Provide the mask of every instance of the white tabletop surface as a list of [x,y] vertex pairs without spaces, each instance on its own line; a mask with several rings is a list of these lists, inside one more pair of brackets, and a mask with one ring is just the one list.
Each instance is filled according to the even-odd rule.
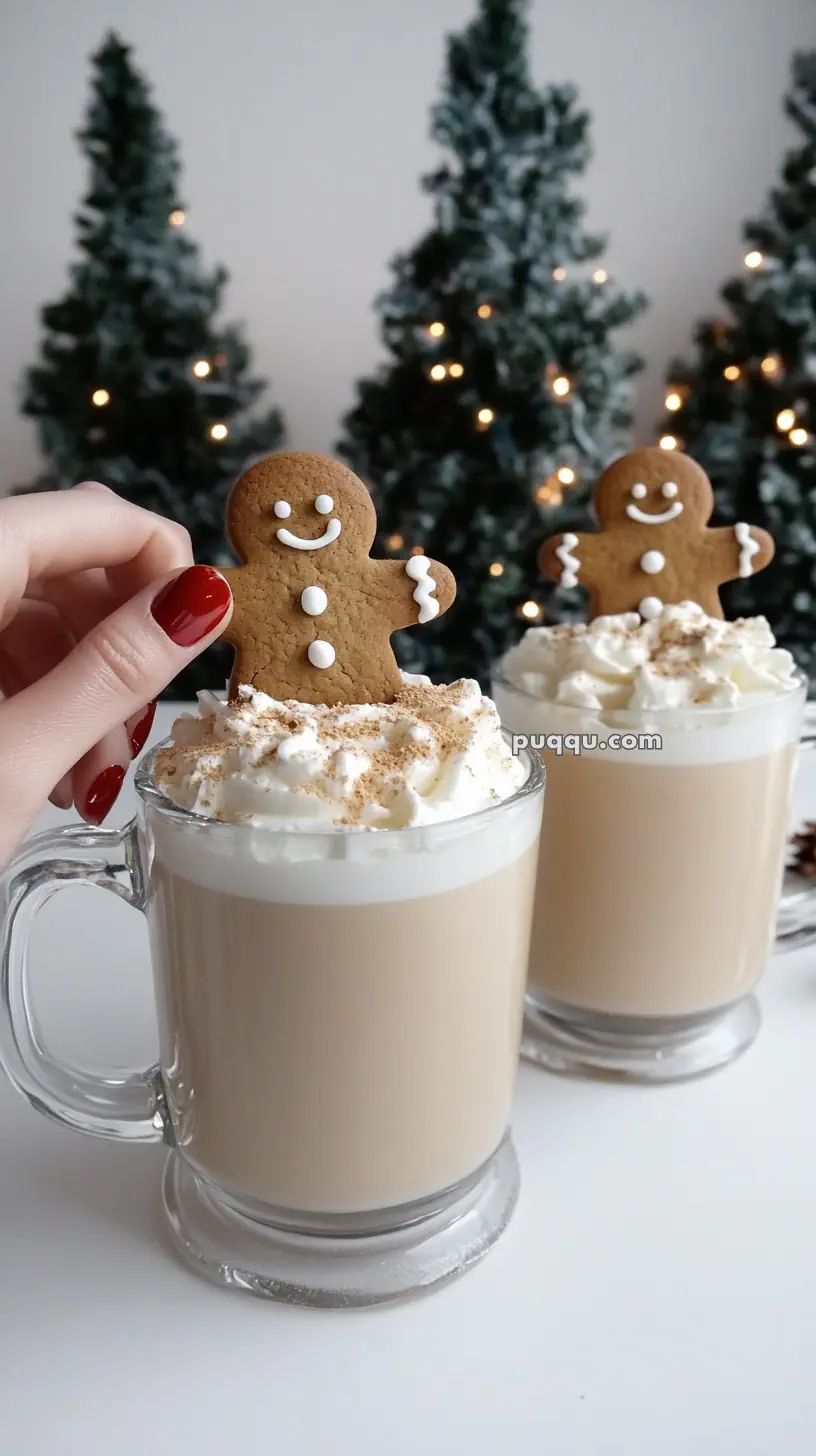
[[[204,1456],[258,1451],[279,1456],[466,1456],[522,1456],[813,1456],[816,1437],[816,948],[775,960],[762,987],[764,1026],[757,1043],[739,1063],[704,1080],[664,1090],[560,1080],[526,1066],[520,1072],[515,1129],[524,1187],[511,1227],[487,1259],[459,1282],[411,1305],[350,1313],[297,1311],[210,1287],[175,1261],[164,1239],[158,1202],[162,1151],[87,1138],[51,1124],[0,1084],[0,1452],[5,1456]],[[144,1064],[152,1060],[154,1036],[145,928],[137,912],[93,890],[68,889],[42,911],[33,942],[37,997],[51,1041],[60,1051],[104,1063]],[[800,771],[796,815],[816,806],[816,763],[810,758]],[[110,823],[124,823],[134,805],[129,782]],[[66,820],[48,810],[38,828]],[[154,739],[169,722],[163,709]]]

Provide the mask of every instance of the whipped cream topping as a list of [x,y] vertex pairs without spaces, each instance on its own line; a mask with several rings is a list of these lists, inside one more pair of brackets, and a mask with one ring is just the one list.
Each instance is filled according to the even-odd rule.
[[198,694],[199,714],[182,714],[173,725],[171,745],[158,752],[154,780],[161,791],[177,806],[218,819],[283,829],[318,830],[330,827],[374,830],[410,827],[460,818],[510,797],[526,780],[526,767],[502,738],[497,710],[475,681],[463,679],[448,686],[433,686],[428,680],[404,676],[403,687],[392,704],[315,706],[293,701],[281,702],[242,686],[237,701],[228,704],[208,691]]
[[777,646],[769,624],[762,616],[729,622],[709,617],[697,604],[688,602],[663,607],[658,617],[643,622],[637,612],[597,618],[588,624],[569,624],[529,629],[519,643],[506,654],[501,665],[502,676],[513,686],[542,701],[591,710],[656,710],[703,706],[731,708],[781,696],[797,687],[798,673],[791,654]]

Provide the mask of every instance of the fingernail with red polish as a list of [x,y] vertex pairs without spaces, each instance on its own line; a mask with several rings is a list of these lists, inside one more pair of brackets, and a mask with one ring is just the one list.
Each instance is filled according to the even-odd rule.
[[146,708],[143,715],[129,731],[129,738],[131,757],[135,758],[142,750],[152,728],[156,710],[156,702],[154,699]]
[[120,791],[125,775],[125,768],[120,765],[114,765],[101,772],[93,782],[88,792],[83,810],[83,817],[89,822],[96,825],[101,824],[112,808]]
[[180,647],[190,647],[200,641],[214,629],[227,613],[232,599],[229,586],[219,572],[208,566],[194,565],[166,585],[158,594],[151,606],[152,615],[164,632]]

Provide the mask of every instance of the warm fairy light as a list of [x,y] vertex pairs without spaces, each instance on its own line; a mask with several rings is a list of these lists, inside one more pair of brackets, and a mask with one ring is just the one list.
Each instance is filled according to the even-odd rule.
[[504,567],[502,563],[494,562],[488,568],[490,577],[500,577],[504,572]]
[[98,407],[102,407],[108,404],[111,398],[110,393],[105,389],[101,388],[94,391],[91,397],[93,404]]
[[202,359],[195,362],[193,366],[193,372],[196,377],[201,378],[205,378],[211,373],[211,364],[206,360]]
[[576,479],[576,472],[570,466],[562,466],[556,471],[556,475],[559,482],[564,485],[573,485]]
[[555,281],[563,281],[566,277],[566,268],[559,266],[553,270],[552,276]]
[[780,372],[781,362],[778,356],[774,355],[768,355],[761,360],[760,368],[763,374],[769,377],[774,377]]
[[520,615],[527,620],[536,620],[541,614],[541,608],[540,604],[532,600],[527,600],[520,607]]
[[210,429],[209,433],[212,439],[218,441],[225,439],[228,434],[228,427],[222,423],[215,423]]
[[665,395],[664,405],[667,410],[671,412],[681,409],[683,401],[681,395],[676,391],[671,391]]
[[176,227],[180,227],[184,225],[185,221],[185,212],[180,209],[175,209],[170,212],[168,220],[171,226]]
[[751,269],[755,269],[761,266],[764,260],[761,252],[757,250],[750,250],[744,257],[745,266]]
[[417,556],[418,555],[424,555],[424,547],[420,545],[416,545],[411,548],[411,555]]
[[561,375],[557,375],[552,382],[552,389],[554,394],[559,397],[565,397],[569,394],[571,386],[568,377]]
[[462,377],[464,370],[461,363],[454,362],[449,365],[448,372],[452,378],[458,378]]
[[791,430],[789,436],[790,442],[795,446],[803,446],[809,442],[809,436],[807,430],[801,427],[798,427]]
[[604,284],[608,279],[608,274],[606,270],[602,268],[599,268],[592,274],[593,280],[596,284]]
[[673,436],[668,434],[661,437],[659,443],[661,449],[668,450],[674,450],[677,446],[677,439]]
[[732,382],[740,378],[741,371],[738,365],[733,364],[726,366],[723,370],[723,375],[725,379]]
[[436,321],[430,324],[428,328],[429,335],[433,338],[442,338],[445,333],[445,326],[442,322]]
[[790,431],[795,424],[796,415],[793,409],[787,408],[779,412],[776,417],[776,426],[779,431],[784,433]]
[[481,426],[486,427],[494,421],[495,416],[493,410],[488,407],[483,407],[477,413],[477,421]]
[[482,303],[477,309],[477,316],[482,319],[489,319],[492,315],[494,310],[491,304],[487,303]]
[[446,366],[442,364],[437,364],[432,367],[429,372],[430,379],[434,381],[439,381],[445,378],[446,374]]
[[394,551],[399,550],[403,545],[403,537],[398,534],[393,534],[385,540],[386,549]]
[[538,505],[555,507],[561,504],[563,495],[555,477],[551,477],[536,488],[534,492],[534,498]]

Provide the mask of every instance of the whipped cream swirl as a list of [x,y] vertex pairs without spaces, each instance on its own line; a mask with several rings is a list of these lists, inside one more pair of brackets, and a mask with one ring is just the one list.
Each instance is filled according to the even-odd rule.
[[171,745],[159,751],[155,766],[156,786],[177,806],[218,819],[284,829],[317,830],[330,827],[370,830],[401,828],[460,818],[510,797],[526,780],[526,767],[502,738],[497,710],[475,681],[464,679],[444,687],[405,675],[402,689],[393,704],[316,706],[293,701],[281,702],[242,686],[237,701],[228,704],[207,691],[199,694],[199,713],[181,715],[173,725]]
[[664,607],[659,616],[644,622],[636,612],[597,618],[588,624],[570,624],[529,629],[519,643],[506,654],[501,665],[502,676],[513,686],[542,701],[591,710],[655,710],[705,706],[728,709],[780,696],[796,688],[799,674],[791,654],[777,646],[769,624],[762,616],[729,622],[709,617],[696,603],[688,602]]

